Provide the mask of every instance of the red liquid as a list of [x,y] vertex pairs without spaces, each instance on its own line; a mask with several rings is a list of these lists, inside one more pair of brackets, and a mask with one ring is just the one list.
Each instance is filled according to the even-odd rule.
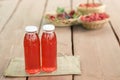
[[41,39],[42,43],[42,70],[46,72],[51,72],[56,70],[57,68],[57,49],[56,36],[54,32],[43,32],[42,37],[42,41]]
[[38,36],[37,33],[26,33],[24,39],[24,48],[25,62],[25,69],[27,73],[32,74],[36,73],[40,71],[40,41]]

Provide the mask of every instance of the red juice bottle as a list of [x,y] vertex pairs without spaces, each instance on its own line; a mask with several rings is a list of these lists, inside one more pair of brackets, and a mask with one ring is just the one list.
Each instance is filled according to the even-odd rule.
[[55,29],[54,25],[49,25],[51,24],[47,25],[44,25],[43,28],[43,32],[41,41],[42,49],[42,70],[45,72],[51,72],[56,70],[57,68],[57,44],[56,35],[54,31]]
[[25,29],[26,33],[24,37],[24,49],[25,63],[25,71],[30,74],[34,74],[38,72],[40,72],[40,42],[39,37],[37,33],[37,29],[38,30],[36,26],[27,26]]

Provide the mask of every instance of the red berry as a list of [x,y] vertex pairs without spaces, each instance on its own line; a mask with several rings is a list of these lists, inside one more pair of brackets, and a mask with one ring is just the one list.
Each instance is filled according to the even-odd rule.
[[93,14],[81,17],[81,20],[84,21],[89,22],[96,21],[103,20],[109,17],[106,13],[93,13]]
[[65,16],[62,14],[57,14],[58,19],[65,19]]
[[52,20],[56,19],[55,18],[55,16],[51,15],[50,18]]
[[83,7],[84,7],[84,4],[81,4],[78,6]]
[[85,21],[85,19],[82,15],[81,20],[84,21]]
[[71,16],[73,16],[75,13],[74,9],[73,11],[72,9],[69,14]]

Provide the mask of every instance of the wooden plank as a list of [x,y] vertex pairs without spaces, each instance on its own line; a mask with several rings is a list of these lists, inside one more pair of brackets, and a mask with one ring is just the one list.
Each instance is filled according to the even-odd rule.
[[[3,77],[3,73],[5,69],[9,63],[11,58],[16,57],[23,57],[23,40],[25,31],[24,30],[25,26],[30,25],[40,26],[39,25],[41,21],[42,16],[42,12],[43,13],[46,0],[35,0],[37,1],[31,0],[22,0],[22,1],[19,6],[17,10],[14,14],[9,22],[10,23],[7,23],[3,31],[1,32],[0,37],[0,44],[3,44],[0,47],[2,47],[2,49],[0,48],[1,49],[0,52],[0,66],[1,64],[0,69],[1,76],[0,80],[4,80],[8,79],[9,80],[14,80],[12,79],[18,80],[18,78],[11,78],[7,78]],[[24,80],[27,78],[19,78],[20,79]]]
[[29,80],[72,80],[72,77],[70,76],[48,76],[46,77],[37,77],[33,78],[35,77],[30,77]]
[[[71,28],[69,27],[65,27],[63,28],[56,28],[57,41],[58,49],[57,47],[58,51],[56,52],[58,52],[58,56],[63,55],[72,55],[72,51],[71,38]],[[70,0],[48,0],[47,7],[46,8],[46,12],[44,13],[51,11],[55,11],[58,6],[63,7],[67,8],[65,9],[70,9]],[[72,75],[67,75],[69,76],[51,76],[43,77],[39,77],[33,78],[35,77],[30,77],[29,80],[40,80],[38,79],[43,80],[49,80],[47,79],[52,80],[72,80]],[[41,36],[42,31],[41,29],[40,34]]]
[[[0,33],[3,29],[3,26],[4,28],[6,24],[10,19],[15,11],[17,7],[18,4],[19,6],[20,0],[0,0],[0,26],[1,24],[0,29]],[[11,53],[12,46],[10,49],[11,44],[10,46],[10,43],[12,43],[8,40],[2,38],[4,37],[0,36],[0,57],[1,61],[6,61],[7,59],[8,58],[1,56],[4,55],[4,51],[7,50]],[[2,70],[6,68],[5,67],[4,64],[8,64],[5,62],[0,62],[0,66],[1,64],[0,69],[0,78],[3,72]],[[7,47],[5,47],[6,44]]]
[[9,21],[16,9],[19,4],[20,0],[0,0],[0,33],[4,28],[4,27],[8,21]]
[[[112,30],[110,25],[108,23],[106,26],[101,29],[97,30],[86,30],[82,28],[80,27],[82,26],[74,26],[73,31],[74,50],[74,52],[75,55],[80,55],[81,66],[82,70],[82,75],[80,76],[76,76],[75,75],[74,80],[119,80],[120,78],[120,58],[119,60],[120,54],[120,48],[115,36]],[[73,7],[75,8],[78,4],[83,2],[87,0],[73,0]]]
[[115,34],[118,39],[119,45],[120,43],[120,29],[119,25],[120,21],[119,23],[120,19],[119,15],[120,11],[120,7],[119,0],[114,0],[116,1],[108,0],[110,1],[107,0],[102,1],[105,3],[107,7],[107,11],[110,15],[110,18],[112,25],[111,25],[115,31]]

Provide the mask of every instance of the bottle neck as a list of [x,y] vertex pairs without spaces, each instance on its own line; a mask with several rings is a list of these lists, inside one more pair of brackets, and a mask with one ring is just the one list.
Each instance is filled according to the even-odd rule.
[[25,32],[28,33],[37,33],[37,31],[33,32]]
[[45,30],[42,32],[47,33],[53,33],[54,31],[55,30],[51,31],[47,31]]
[[26,32],[26,35],[38,35],[38,33],[36,32]]

